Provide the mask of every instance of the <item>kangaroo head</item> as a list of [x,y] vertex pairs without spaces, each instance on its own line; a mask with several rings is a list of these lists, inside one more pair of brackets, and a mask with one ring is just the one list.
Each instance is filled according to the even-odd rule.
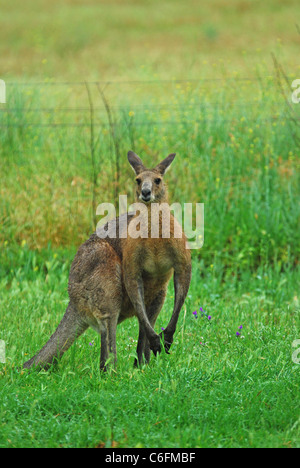
[[136,174],[136,194],[137,200],[147,204],[153,202],[160,203],[167,200],[167,187],[163,180],[163,177],[175,157],[175,153],[171,154],[160,163],[153,169],[146,169],[141,159],[134,152],[130,151],[128,153],[128,160],[133,169]]

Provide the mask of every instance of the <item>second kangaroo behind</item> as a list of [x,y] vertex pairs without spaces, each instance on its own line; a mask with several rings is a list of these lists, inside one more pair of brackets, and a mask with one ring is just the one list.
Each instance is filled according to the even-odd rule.
[[[141,159],[133,152],[129,150],[128,159],[136,175],[136,200],[147,208],[138,217],[137,213],[123,215],[112,222],[117,226],[116,237],[101,238],[96,232],[79,248],[71,267],[68,290],[70,300],[65,314],[57,329],[43,348],[32,358],[24,364],[24,369],[36,366],[46,367],[54,363],[90,325],[101,335],[100,369],[105,370],[107,362],[111,354],[116,362],[116,327],[125,319],[136,316],[139,322],[139,332],[136,365],[149,362],[151,349],[155,355],[161,351],[161,342],[168,353],[172,343],[180,311],[187,295],[191,278],[191,256],[186,244],[186,238],[175,218],[170,214],[170,235],[166,239],[162,232],[163,214],[159,211],[158,222],[158,233],[156,238],[151,238],[151,207],[153,203],[168,204],[167,188],[163,178],[176,154],[171,154],[153,169],[146,169]],[[162,333],[158,334],[154,331],[155,323],[165,300],[168,283],[174,275],[175,302],[170,322]],[[137,222],[141,223],[146,214],[146,230],[148,235],[135,238],[121,232],[120,226],[124,224],[119,222],[125,219],[125,229],[129,230]],[[181,232],[181,236],[173,235],[177,228]],[[110,221],[104,228],[110,228]]]

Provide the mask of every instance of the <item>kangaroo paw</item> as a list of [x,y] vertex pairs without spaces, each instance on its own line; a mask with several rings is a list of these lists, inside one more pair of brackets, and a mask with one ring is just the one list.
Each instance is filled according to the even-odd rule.
[[157,336],[153,338],[150,342],[150,348],[153,352],[155,356],[159,353],[161,353],[161,348],[160,337],[158,334]]
[[168,354],[170,354],[170,352],[169,351],[173,342],[173,337],[163,332],[161,332],[159,336],[162,341],[164,345],[165,352]]

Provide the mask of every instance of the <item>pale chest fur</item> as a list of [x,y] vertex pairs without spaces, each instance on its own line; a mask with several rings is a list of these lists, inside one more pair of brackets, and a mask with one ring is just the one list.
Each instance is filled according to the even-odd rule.
[[167,275],[171,273],[173,268],[174,262],[174,256],[170,250],[164,245],[156,242],[151,249],[147,249],[146,254],[141,259],[141,267],[144,273],[152,277],[158,277],[162,275]]

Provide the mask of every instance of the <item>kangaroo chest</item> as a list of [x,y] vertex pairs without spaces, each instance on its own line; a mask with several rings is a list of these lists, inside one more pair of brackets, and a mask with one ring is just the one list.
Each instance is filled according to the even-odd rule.
[[142,262],[142,266],[143,272],[152,277],[156,277],[168,274],[172,270],[174,258],[173,259],[171,253],[164,249],[153,249],[145,255],[141,262]]

